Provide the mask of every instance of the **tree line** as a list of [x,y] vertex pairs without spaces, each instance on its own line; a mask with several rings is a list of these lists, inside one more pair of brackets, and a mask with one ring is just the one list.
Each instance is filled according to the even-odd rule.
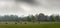
[[10,22],[8,21],[13,22],[34,22],[32,23],[36,22],[40,22],[38,23],[43,22],[60,22],[60,16],[58,15],[53,15],[47,16],[49,15],[43,15],[45,14],[41,13],[36,15],[31,15],[23,17],[19,17],[16,15],[8,15],[0,16],[0,22]]

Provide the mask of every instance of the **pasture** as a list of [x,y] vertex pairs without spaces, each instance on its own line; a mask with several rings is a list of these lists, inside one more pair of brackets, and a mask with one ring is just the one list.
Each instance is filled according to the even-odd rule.
[[32,24],[34,23],[28,22],[27,24],[21,23],[23,24],[17,23],[19,24],[14,24],[14,21],[13,23],[11,22],[9,23],[8,21],[8,24],[2,23],[1,21],[0,26],[0,28],[60,28],[60,22],[40,22],[40,24],[36,22],[37,23]]

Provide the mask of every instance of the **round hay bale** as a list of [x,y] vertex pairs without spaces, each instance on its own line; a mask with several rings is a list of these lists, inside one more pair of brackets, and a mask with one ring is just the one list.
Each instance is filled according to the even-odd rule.
[[15,24],[17,24],[16,22]]
[[7,22],[4,24],[9,24]]

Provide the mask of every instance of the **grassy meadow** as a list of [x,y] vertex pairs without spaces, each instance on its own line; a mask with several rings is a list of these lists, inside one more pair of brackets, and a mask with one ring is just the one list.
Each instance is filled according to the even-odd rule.
[[40,24],[38,23],[34,23],[34,24],[30,22],[27,24],[22,23],[24,24],[17,23],[19,24],[10,23],[6,24],[4,23],[0,23],[0,28],[60,28],[60,22],[40,22]]

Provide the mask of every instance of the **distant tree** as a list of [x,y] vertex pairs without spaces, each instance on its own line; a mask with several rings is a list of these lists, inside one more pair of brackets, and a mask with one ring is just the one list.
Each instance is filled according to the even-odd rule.
[[20,17],[18,17],[18,23],[21,23],[22,25],[22,18]]
[[49,16],[45,15],[47,16],[43,16],[46,18],[43,20],[48,22],[49,20]]
[[32,15],[19,17],[16,15],[8,15],[0,16],[0,21],[4,22],[2,21],[7,22],[11,21],[10,22],[12,21],[17,22],[19,23],[20,21],[20,23],[25,22],[26,25],[28,21],[29,22],[34,22],[32,23],[38,22],[39,23],[43,21],[52,21],[50,22],[55,21],[59,22],[60,20],[60,16],[58,15],[50,15],[52,16],[45,15],[42,13],[38,14],[34,15],[36,16]]
[[51,21],[55,21],[55,19],[53,15],[51,15],[49,19]]
[[31,18],[32,17],[28,16],[26,17],[28,22],[31,22]]
[[31,21],[34,23],[36,19],[35,16],[31,15]]
[[39,24],[41,20],[42,21],[41,19],[43,19],[44,14],[42,13],[41,12],[38,16],[38,20]]
[[59,15],[56,15],[55,18],[56,21],[59,21],[60,20]]
[[9,22],[9,16],[8,15],[4,15],[3,18],[3,20],[7,22],[8,20]]
[[16,22],[19,22],[19,19],[17,15],[14,16]]
[[10,15],[10,20],[12,21],[16,21],[17,23],[18,16],[16,15]]
[[36,14],[35,17],[36,21],[38,21],[38,14]]

